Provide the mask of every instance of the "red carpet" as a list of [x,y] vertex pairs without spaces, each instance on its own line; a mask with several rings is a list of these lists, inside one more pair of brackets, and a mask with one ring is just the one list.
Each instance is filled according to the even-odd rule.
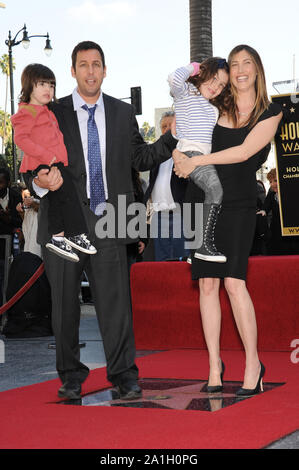
[[[144,349],[157,350],[183,348],[206,348],[201,325],[199,305],[198,281],[191,281],[190,266],[185,262],[146,262],[133,265],[131,273],[133,311],[134,315],[134,325],[137,349]],[[295,338],[299,338],[299,256],[288,256],[266,257],[250,257],[249,261],[247,286],[252,298],[255,308],[259,331],[258,348],[262,351],[291,351],[291,343]],[[234,350],[243,349],[236,329],[227,295],[222,285],[220,295],[222,310],[222,320],[221,349],[226,350]]]
[[[251,258],[249,263],[248,286],[255,305],[259,330],[259,343],[260,357],[266,367],[265,383],[286,383],[272,390],[214,412],[97,406],[77,406],[57,404],[57,391],[61,383],[57,380],[0,393],[1,434],[0,448],[17,449],[260,449],[299,428],[299,365],[290,359],[299,357],[291,344],[299,335],[298,295],[299,275],[299,256]],[[208,363],[199,315],[197,283],[190,279],[190,267],[185,263],[137,263],[132,270],[132,297],[137,349],[165,350],[169,351],[150,355],[137,360],[141,378],[207,379],[208,373]],[[244,370],[244,356],[225,292],[222,287],[221,296],[223,323],[221,342],[222,358],[226,365],[224,381],[242,381]],[[84,395],[110,386],[105,379],[105,368],[92,371],[83,388]]]
[[[268,392],[215,412],[186,411],[113,407],[85,407],[57,404],[57,391],[60,382],[56,380],[1,393],[0,398],[1,431],[0,448],[6,449],[178,449],[258,449],[299,428],[299,409],[298,396],[299,392],[298,367],[290,361],[290,353],[275,353],[263,352],[260,357],[267,367],[265,382],[286,382],[286,384]],[[207,356],[205,351],[195,350],[176,350],[151,355],[138,360],[141,377],[200,379],[205,379],[208,373]],[[242,380],[244,356],[240,351],[224,351],[222,356],[227,368],[224,380]],[[107,387],[104,368],[92,372],[84,385],[83,393],[88,393]]]

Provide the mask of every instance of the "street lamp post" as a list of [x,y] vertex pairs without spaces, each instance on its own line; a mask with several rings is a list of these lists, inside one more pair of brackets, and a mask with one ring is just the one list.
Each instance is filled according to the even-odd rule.
[[[30,44],[30,38],[39,37],[46,38],[46,44],[44,50],[47,55],[51,55],[52,49],[49,37],[49,34],[45,35],[32,35],[28,36],[26,25],[19,30],[13,39],[12,38],[11,31],[9,31],[8,38],[4,43],[8,46],[9,66],[10,86],[11,108],[11,115],[15,114],[14,97],[13,69],[12,48],[22,43],[23,46],[26,50]],[[12,130],[12,138],[13,160],[13,171],[14,181],[17,181],[18,177],[17,165],[16,158],[16,149],[14,141],[13,128]],[[19,40],[16,39],[22,31],[24,36]]]

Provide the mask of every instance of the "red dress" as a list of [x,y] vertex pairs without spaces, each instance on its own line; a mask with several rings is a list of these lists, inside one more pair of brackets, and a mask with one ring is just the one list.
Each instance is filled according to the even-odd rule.
[[63,136],[59,128],[57,120],[54,114],[50,111],[46,105],[38,105],[21,103],[17,113],[10,118],[14,129],[14,139],[15,143],[24,153],[20,168],[20,172],[25,173],[29,170],[34,170],[40,165],[49,165],[55,156],[56,158],[55,163],[61,162],[66,166],[68,165],[67,152],[64,143]]

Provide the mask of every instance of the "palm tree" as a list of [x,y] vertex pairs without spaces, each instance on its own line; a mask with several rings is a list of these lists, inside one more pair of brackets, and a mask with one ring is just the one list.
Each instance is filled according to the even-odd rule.
[[[3,74],[6,75],[6,86],[5,105],[3,121],[3,131],[2,150],[2,154],[4,154],[4,150],[5,142],[7,141],[6,137],[7,133],[6,131],[7,127],[6,128],[7,122],[6,116],[7,114],[7,110],[8,90],[8,85],[10,72],[9,69],[9,58],[8,54],[3,54],[1,58],[0,59],[0,67]],[[15,65],[13,61],[13,69],[15,69]]]
[[191,62],[201,62],[205,59],[213,55],[212,38],[212,15],[211,0],[189,0],[190,33],[190,56]]
[[4,145],[6,145],[8,140],[9,140],[11,133],[12,127],[10,119],[10,115],[4,111],[0,108],[0,137],[2,137]]

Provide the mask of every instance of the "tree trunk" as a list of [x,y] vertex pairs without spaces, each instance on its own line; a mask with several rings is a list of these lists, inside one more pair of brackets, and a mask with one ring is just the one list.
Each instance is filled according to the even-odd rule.
[[212,38],[212,15],[211,0],[189,0],[190,31],[190,62],[201,62],[205,59],[213,55]]

